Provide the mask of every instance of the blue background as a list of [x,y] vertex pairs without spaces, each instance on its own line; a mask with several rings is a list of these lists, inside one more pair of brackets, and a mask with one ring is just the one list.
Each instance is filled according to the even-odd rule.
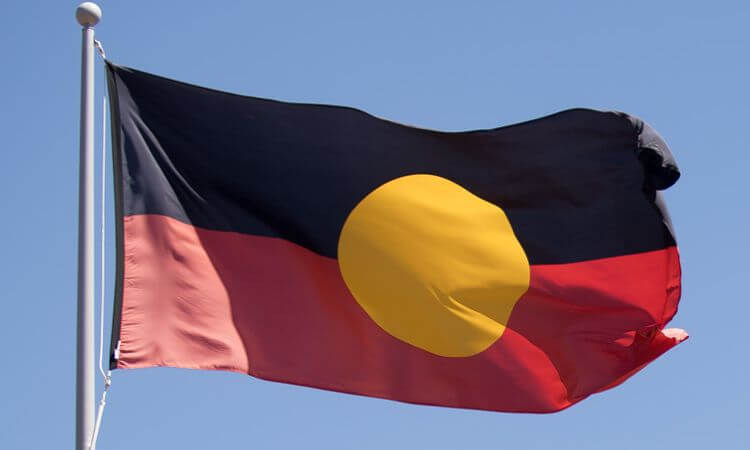
[[[186,81],[244,94],[294,101],[350,105],[394,121],[443,130],[485,128],[522,121],[574,106],[623,110],[646,119],[668,140],[682,168],[683,177],[667,194],[683,259],[684,292],[680,311],[671,325],[687,329],[693,337],[617,388],[593,397],[561,413],[549,415],[506,414],[410,405],[267,382],[236,374],[168,369],[116,370],[98,448],[407,449],[524,449],[746,448],[749,355],[745,344],[750,310],[747,291],[748,134],[750,111],[750,6],[747,2],[665,1],[592,2],[475,1],[471,2],[385,1],[164,2],[100,1],[105,17],[95,30],[112,61]],[[4,171],[0,181],[1,240],[0,389],[0,448],[71,448],[74,440],[75,305],[80,29],[73,17],[77,2],[4,2],[1,16],[0,125]],[[107,329],[111,314],[113,256],[111,227],[107,249]],[[102,65],[97,60],[97,122],[101,121]]]

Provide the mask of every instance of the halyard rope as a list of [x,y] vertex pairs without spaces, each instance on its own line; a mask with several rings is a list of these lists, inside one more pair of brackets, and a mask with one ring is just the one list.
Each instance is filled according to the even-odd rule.
[[[101,180],[100,202],[101,220],[100,261],[100,306],[99,341],[99,370],[103,377],[104,389],[98,406],[98,410],[90,443],[89,449],[93,450],[96,448],[96,444],[100,428],[108,390],[111,384],[111,371],[105,371],[103,367],[103,350],[105,291],[105,242],[106,230],[105,226],[106,212],[105,208],[106,204],[106,132],[107,110],[107,96],[103,94],[102,111],[101,170],[100,174]],[[106,56],[100,41],[95,40],[94,45],[103,60],[106,60]],[[106,86],[106,70],[103,70],[103,86]]]

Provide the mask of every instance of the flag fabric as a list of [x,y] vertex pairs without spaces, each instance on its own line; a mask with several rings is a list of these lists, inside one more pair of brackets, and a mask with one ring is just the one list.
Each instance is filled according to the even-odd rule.
[[112,113],[117,225],[117,270],[111,368],[172,367],[236,371],[269,380],[416,403],[513,412],[554,412],[618,384],[687,337],[684,331],[664,328],[677,311],[681,285],[679,255],[661,191],[675,183],[680,174],[665,141],[645,122],[623,113],[575,108],[523,123],[488,130],[441,132],[402,125],[347,107],[289,103],[237,95],[191,85],[108,63],[107,68]]

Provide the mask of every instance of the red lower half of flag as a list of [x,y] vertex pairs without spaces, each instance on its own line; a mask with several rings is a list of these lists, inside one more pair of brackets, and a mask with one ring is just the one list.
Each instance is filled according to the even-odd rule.
[[550,412],[563,409],[593,393],[612,387],[687,337],[664,332],[663,327],[675,314],[680,293],[679,256],[675,247],[643,253],[565,264],[531,266],[529,290],[517,301],[503,335],[482,353],[467,357],[440,357],[395,338],[378,326],[355,301],[344,282],[336,259],[322,256],[283,239],[203,229],[160,215],[125,216],[123,226],[123,283],[119,319],[120,350],[116,368],[133,368],[157,366],[238,371],[269,380],[416,403],[503,411]]

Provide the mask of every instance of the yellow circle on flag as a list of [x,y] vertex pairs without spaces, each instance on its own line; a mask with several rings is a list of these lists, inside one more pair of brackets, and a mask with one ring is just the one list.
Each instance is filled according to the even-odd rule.
[[344,281],[358,303],[377,324],[392,336],[431,353],[447,357],[467,357],[482,352],[502,335],[515,303],[528,290],[530,273],[528,260],[502,209],[478,197],[452,181],[434,175],[410,175],[393,180],[379,187],[369,194],[352,210],[341,231],[338,246],[338,261]]

